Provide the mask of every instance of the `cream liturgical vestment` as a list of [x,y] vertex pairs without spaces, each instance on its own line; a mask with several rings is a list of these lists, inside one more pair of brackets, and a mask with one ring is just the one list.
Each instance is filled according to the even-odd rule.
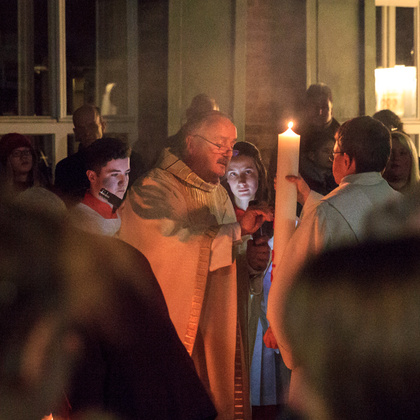
[[[130,190],[121,216],[122,222],[119,237],[137,248],[146,256],[161,287],[168,306],[169,312],[178,334],[194,361],[198,373],[218,410],[218,419],[250,418],[250,414],[247,371],[245,367],[245,358],[238,320],[242,317],[237,304],[237,287],[235,253],[236,244],[240,239],[240,228],[226,190],[219,184],[207,183],[200,178],[176,156],[165,150],[160,164],[144,177],[137,180]],[[163,336],[161,345],[166,345]]]
[[[343,178],[339,186],[330,193],[324,197],[312,191],[303,208],[302,216],[296,230],[289,241],[284,251],[278,271],[278,275],[274,278],[269,292],[267,316],[286,365],[293,370],[290,388],[290,399],[299,399],[298,392],[297,373],[283,329],[282,320],[284,301],[291,284],[296,273],[302,266],[306,259],[326,249],[357,243],[364,239],[364,224],[365,218],[370,211],[386,202],[386,201],[399,198],[401,194],[392,189],[377,171],[349,175]],[[336,273],[339,274],[339,266]]]

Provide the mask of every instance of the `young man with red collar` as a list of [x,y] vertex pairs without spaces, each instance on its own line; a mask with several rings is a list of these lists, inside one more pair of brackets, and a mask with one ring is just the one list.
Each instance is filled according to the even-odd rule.
[[[130,168],[130,149],[128,145],[121,140],[114,138],[104,138],[99,142],[95,142],[85,150],[86,174],[90,184],[90,188],[86,192],[82,201],[71,209],[70,213],[73,224],[77,227],[85,231],[109,236],[113,236],[119,229],[121,224],[121,220],[117,210],[116,201],[123,200],[128,185]],[[105,196],[100,193],[105,189]]]

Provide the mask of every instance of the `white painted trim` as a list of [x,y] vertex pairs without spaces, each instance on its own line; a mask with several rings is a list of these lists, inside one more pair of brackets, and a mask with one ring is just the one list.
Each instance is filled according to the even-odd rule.
[[59,90],[58,93],[58,112],[57,114],[58,118],[63,118],[67,116],[67,88],[66,81],[67,77],[66,72],[66,37],[65,8],[65,0],[58,0],[58,13],[57,17],[58,37],[58,79],[57,81]]
[[419,7],[419,0],[376,0],[375,3],[376,6],[386,6],[405,7]]
[[[67,156],[67,136],[73,133],[72,117],[67,114],[66,69],[65,15],[65,0],[48,0],[49,49],[51,116],[0,116],[0,135],[12,132],[17,132],[30,135],[53,135],[53,170],[56,163]],[[138,49],[137,2],[127,0],[127,38],[128,54],[127,61],[128,83],[128,108],[130,115],[106,117],[107,124],[107,131],[111,132],[128,134],[128,138],[131,144],[138,139]]]

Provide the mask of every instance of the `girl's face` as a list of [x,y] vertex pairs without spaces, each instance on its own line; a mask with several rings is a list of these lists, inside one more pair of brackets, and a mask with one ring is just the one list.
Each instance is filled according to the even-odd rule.
[[412,166],[410,151],[405,146],[401,144],[399,140],[393,138],[392,141],[391,157],[387,164],[384,176],[385,179],[394,180],[400,180],[404,179],[408,180],[411,170],[411,164]]
[[226,177],[232,192],[236,199],[237,203],[240,202],[249,201],[253,200],[258,189],[258,172],[253,158],[246,156],[238,156],[231,159],[226,172]]
[[32,154],[30,149],[27,147],[19,147],[14,149],[9,156],[9,160],[14,174],[17,175],[28,173],[31,171],[33,164]]

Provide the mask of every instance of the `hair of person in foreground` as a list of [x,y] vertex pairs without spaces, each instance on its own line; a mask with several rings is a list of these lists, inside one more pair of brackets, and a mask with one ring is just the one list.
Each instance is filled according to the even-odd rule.
[[331,250],[308,262],[298,275],[287,297],[284,315],[285,332],[288,338],[295,361],[302,369],[305,394],[304,409],[310,419],[418,419],[420,412],[420,281],[420,236],[384,242],[372,241],[348,248]]
[[5,203],[0,200],[0,378],[0,419],[12,418],[20,420],[40,419],[52,412],[55,418],[82,415],[92,410],[127,419],[165,418],[196,419],[203,412],[213,414],[214,409],[195,371],[193,363],[179,339],[171,322],[161,290],[145,257],[132,247],[117,239],[87,234],[72,227],[60,211],[55,212],[39,207],[34,211],[31,206]]

